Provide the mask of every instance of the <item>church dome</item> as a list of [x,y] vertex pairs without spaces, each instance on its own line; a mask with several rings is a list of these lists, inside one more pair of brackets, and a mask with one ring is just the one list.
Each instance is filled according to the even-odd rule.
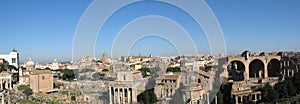
[[36,64],[34,63],[36,62],[32,61],[32,58],[28,58],[30,59],[26,62],[26,66],[31,66]]

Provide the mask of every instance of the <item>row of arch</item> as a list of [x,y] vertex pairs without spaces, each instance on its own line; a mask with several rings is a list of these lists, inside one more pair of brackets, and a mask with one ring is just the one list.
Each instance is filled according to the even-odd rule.
[[257,78],[276,77],[280,77],[281,75],[281,65],[279,60],[275,58],[274,58],[269,61],[264,63],[265,62],[259,59],[255,59],[249,62],[250,63],[243,62],[239,60],[233,60],[229,62],[228,63],[227,67],[228,77],[231,79],[235,81],[240,81],[245,80],[245,76],[247,80],[248,79],[253,78]]

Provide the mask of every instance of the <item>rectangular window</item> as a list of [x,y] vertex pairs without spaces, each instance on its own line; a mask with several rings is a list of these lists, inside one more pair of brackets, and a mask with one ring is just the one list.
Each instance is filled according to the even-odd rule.
[[126,75],[123,75],[123,80],[126,81]]
[[16,58],[12,58],[12,63],[16,63]]
[[45,80],[45,76],[42,76],[42,80]]

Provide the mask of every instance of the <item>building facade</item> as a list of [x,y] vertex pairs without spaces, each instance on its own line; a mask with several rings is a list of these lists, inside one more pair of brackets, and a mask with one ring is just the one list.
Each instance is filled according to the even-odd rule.
[[171,99],[171,97],[175,94],[176,90],[180,87],[180,81],[181,83],[180,76],[180,72],[172,72],[165,74],[166,75],[160,77],[156,79],[155,91],[154,91],[156,95],[159,100],[167,100]]
[[244,51],[241,56],[229,56],[225,58],[220,58],[218,64],[219,62],[219,67],[220,71],[222,71],[221,75],[224,79],[224,83],[231,83],[232,85],[231,96],[235,101],[236,104],[240,103],[244,103],[248,101],[255,102],[261,101],[262,99],[261,91],[259,89],[267,83],[274,85],[279,82],[283,80],[287,76],[292,76],[298,71],[297,64],[293,63],[291,59],[283,55],[283,53],[273,53],[269,54],[265,53],[256,54],[252,54],[248,51]]
[[37,93],[35,92],[51,92],[53,89],[53,73],[51,71],[47,70],[35,70],[31,72],[30,77],[30,87],[33,91],[33,92]]
[[138,104],[137,97],[139,94],[145,90],[145,83],[143,83],[141,73],[139,73],[129,70],[118,70],[116,73],[116,80],[111,83],[109,87],[109,98],[110,104]]
[[13,49],[13,51],[8,54],[1,54],[0,57],[1,59],[5,59],[9,64],[10,65],[12,65],[16,67],[17,69],[19,66],[19,52],[18,54],[17,50]]

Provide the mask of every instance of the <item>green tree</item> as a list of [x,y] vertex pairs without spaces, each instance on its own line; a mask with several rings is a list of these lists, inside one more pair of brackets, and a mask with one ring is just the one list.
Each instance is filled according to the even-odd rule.
[[288,90],[289,91],[287,91],[289,96],[295,96],[296,94],[296,89],[293,84],[292,81],[291,77],[290,79],[289,77],[286,81],[285,79],[286,86]]
[[3,64],[0,64],[0,72],[4,71],[5,69]]
[[62,69],[58,70],[63,74],[61,77],[63,80],[69,80],[69,81],[74,79],[75,77],[74,71],[69,69]]
[[267,83],[262,89],[262,101],[268,103],[272,103],[276,102],[276,101],[278,98],[278,93],[273,89],[269,83]]
[[11,70],[13,69],[16,70],[18,69],[13,65],[10,65],[7,67]]
[[151,69],[149,68],[140,68],[142,69],[137,69],[144,72],[151,72]]
[[22,91],[26,89],[27,88],[29,87],[25,85],[21,85],[19,86],[18,87],[18,91]]
[[172,68],[167,68],[167,72],[181,72],[181,69],[179,67],[176,67]]
[[224,104],[223,99],[223,94],[219,91],[217,94],[217,102],[218,100],[217,104]]
[[227,84],[222,84],[220,90],[220,91],[224,96],[223,95],[223,100],[224,104],[232,104],[233,103],[235,99],[234,100],[231,96],[232,87],[233,83],[225,83]]
[[56,88],[59,89],[61,85],[57,83],[53,83],[53,86],[56,90]]
[[204,70],[206,71],[211,70],[212,66],[208,66],[206,64]]
[[24,89],[23,93],[26,95],[26,99],[28,99],[28,96],[32,95],[33,93],[32,89],[28,87],[25,89]]
[[110,70],[106,69],[103,69],[102,72],[108,72]]
[[97,72],[97,73],[92,74],[93,79],[97,80],[104,77],[105,75],[105,74]]
[[284,98],[288,97],[288,91],[287,86],[285,82],[280,82],[276,84],[274,88],[279,95],[280,98]]
[[138,97],[137,98],[139,103],[142,104],[152,104],[157,102],[157,97],[154,92],[154,88],[147,90],[138,95]]
[[71,96],[71,100],[74,101],[76,101],[76,97],[75,96]]
[[300,92],[300,72],[298,72],[296,73],[295,74],[293,78],[293,84],[298,95]]

